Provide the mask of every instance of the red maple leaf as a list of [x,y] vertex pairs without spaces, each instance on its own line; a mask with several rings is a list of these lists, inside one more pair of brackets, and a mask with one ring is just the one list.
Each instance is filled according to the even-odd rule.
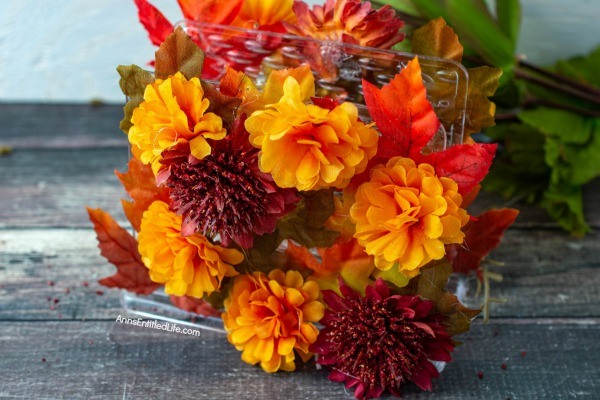
[[449,177],[456,181],[461,194],[467,194],[484,178],[488,171],[498,145],[469,143],[450,147],[445,150],[425,155],[421,152],[439,129],[440,122],[426,96],[426,90],[422,80],[421,71],[418,59],[414,58],[390,83],[379,89],[363,79],[363,86],[366,105],[382,136],[379,141],[377,159],[382,163],[395,156],[411,157],[416,163],[428,163],[434,166],[437,175],[441,177]]
[[464,273],[471,271],[477,271],[480,269],[481,261],[494,249],[498,246],[505,230],[513,224],[519,213],[517,209],[504,208],[491,210],[484,213],[475,219],[471,220],[463,229],[465,233],[465,238],[463,244],[452,244],[446,246],[446,256],[452,264],[455,272]]
[[138,9],[138,16],[140,21],[148,32],[151,42],[158,47],[173,31],[173,26],[163,14],[146,0],[134,0],[135,3]]
[[434,167],[437,175],[453,179],[457,183],[459,193],[463,194],[467,194],[477,185],[481,182],[488,172],[496,152],[497,144],[488,144],[472,143],[452,146],[443,151],[431,153],[425,156],[416,157],[415,161],[421,163],[428,163]]
[[90,219],[94,225],[101,253],[108,261],[117,267],[117,272],[113,275],[99,280],[99,283],[105,286],[122,288],[138,294],[151,294],[159,285],[151,281],[149,275],[148,270],[142,262],[138,249],[136,239],[128,232],[117,224],[112,217],[101,209],[95,209],[87,208]]
[[179,296],[171,295],[170,300],[173,305],[185,311],[190,312],[207,317],[213,316],[216,317],[220,316],[221,313],[217,310],[209,303],[202,299],[195,298],[188,296]]

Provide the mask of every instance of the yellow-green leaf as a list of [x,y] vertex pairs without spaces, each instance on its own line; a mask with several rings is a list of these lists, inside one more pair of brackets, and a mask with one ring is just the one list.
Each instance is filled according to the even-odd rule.
[[130,98],[139,97],[143,97],[146,86],[154,82],[154,76],[149,72],[144,70],[136,65],[131,65],[127,66],[121,65],[117,67],[120,78],[119,85],[124,95]]
[[333,244],[339,233],[325,228],[324,223],[333,213],[334,209],[333,196],[333,190],[324,190],[304,192],[301,193],[302,199],[296,206],[295,210],[279,220],[277,227],[279,231],[280,238],[285,239],[291,239],[308,248],[317,247],[328,247]]
[[170,75],[180,72],[188,79],[201,76],[202,68],[204,60],[204,53],[183,30],[180,26],[160,45],[155,54],[155,74],[157,79],[165,79]]
[[116,68],[120,76],[119,84],[122,91],[128,100],[124,108],[124,117],[120,123],[120,129],[127,134],[132,125],[131,120],[133,110],[139,106],[143,101],[143,97],[146,86],[154,82],[154,78],[152,74],[135,65],[125,66],[121,65]]
[[395,263],[390,269],[385,271],[377,269],[373,270],[373,276],[376,278],[381,278],[386,281],[392,283],[399,288],[404,287],[409,283],[410,279],[400,273],[399,269]]
[[499,85],[499,80],[502,75],[502,70],[485,66],[481,67],[468,69],[469,77],[467,100],[467,106],[465,122],[465,136],[478,132],[487,127],[493,126],[496,123],[494,119],[496,107],[488,98],[494,94]]

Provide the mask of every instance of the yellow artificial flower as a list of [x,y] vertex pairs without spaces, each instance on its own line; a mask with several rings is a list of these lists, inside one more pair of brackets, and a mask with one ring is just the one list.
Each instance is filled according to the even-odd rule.
[[353,176],[365,170],[369,159],[373,157],[377,151],[378,133],[372,128],[372,124],[366,125],[358,119],[358,110],[353,104],[347,102],[336,106],[331,110],[311,104],[305,104],[303,100],[304,94],[298,81],[292,76],[287,76],[283,84],[283,95],[277,103],[268,105],[264,110],[255,111],[245,122],[245,126],[250,134],[250,141],[256,147],[261,149],[259,164],[261,170],[272,175],[277,185],[284,188],[296,188],[300,190],[316,190],[329,187],[342,188],[347,186]]
[[226,248],[210,243],[207,238],[199,234],[182,237],[181,232],[182,218],[169,210],[168,205],[161,201],[154,201],[144,213],[138,239],[138,248],[143,262],[149,270],[149,275],[152,281],[165,285],[165,292],[172,295],[181,296],[185,295],[198,298],[219,289],[224,277],[231,277],[239,275],[233,266],[242,262],[244,258],[243,254],[236,250]]
[[179,72],[163,80],[158,79],[153,83],[147,86],[144,93],[144,100],[134,111],[131,121],[133,125],[128,132],[129,142],[134,146],[133,154],[145,164],[151,164],[155,175],[160,168],[163,151],[175,148],[179,150],[189,151],[195,158],[201,159],[210,154],[211,149],[206,139],[222,139],[226,134],[221,117],[213,113],[205,113],[210,104],[208,99],[204,98],[204,93],[199,78],[187,79]]
[[378,165],[371,171],[371,180],[358,187],[355,204],[351,207],[350,216],[356,223],[356,232],[354,236],[365,247],[368,254],[375,256],[375,265],[381,270],[386,271],[392,268],[399,268],[400,273],[408,278],[418,275],[421,267],[431,261],[443,258],[445,254],[445,244],[462,243],[465,234],[460,229],[470,220],[466,210],[460,208],[462,201],[456,182],[446,177],[438,178],[433,167],[428,164],[417,164],[409,158],[395,157],[388,161],[387,165]]
[[295,0],[245,0],[237,17],[234,21],[233,25],[241,26],[252,29],[272,25],[281,22],[296,23],[296,17],[292,9]]
[[250,275],[241,275],[235,278],[230,294],[224,303],[225,311],[222,316],[229,340],[242,354],[242,360],[253,365],[259,363],[265,372],[288,371],[296,370],[294,349],[305,362],[312,357],[308,346],[317,340],[318,330],[312,322],[317,322],[324,316],[324,304],[319,300],[320,292],[318,284],[312,281],[305,282],[301,274],[292,270],[285,272],[276,268],[267,275],[257,271]]

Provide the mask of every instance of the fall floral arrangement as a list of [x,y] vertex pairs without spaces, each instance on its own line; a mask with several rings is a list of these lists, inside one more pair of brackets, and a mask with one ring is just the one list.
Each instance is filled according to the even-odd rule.
[[[479,311],[467,308],[446,287],[450,274],[476,272],[482,277],[482,260],[498,244],[504,230],[515,220],[516,210],[492,210],[474,218],[467,210],[493,160],[496,145],[466,142],[436,152],[428,146],[440,128],[440,121],[427,97],[418,56],[413,59],[383,88],[363,79],[362,91],[371,122],[361,118],[355,104],[315,95],[315,77],[309,65],[269,72],[262,90],[244,73],[228,66],[215,84],[203,79],[204,53],[181,28],[169,29],[158,49],[152,74],[136,66],[119,66],[120,86],[128,99],[121,127],[127,135],[132,154],[126,173],[116,173],[132,200],[122,200],[124,212],[137,234],[136,238],[100,209],[88,209],[98,237],[101,254],[117,267],[117,272],[99,283],[146,295],[163,286],[175,306],[207,316],[221,316],[230,343],[240,351],[242,360],[270,372],[295,370],[298,363],[317,363],[330,371],[329,379],[353,388],[358,399],[375,398],[386,392],[398,395],[403,384],[411,381],[424,390],[432,390],[431,379],[439,375],[435,362],[449,362],[457,342],[453,336],[466,331]],[[310,10],[301,2],[293,7],[311,17],[302,18],[300,12],[289,19],[266,12],[272,18],[258,23],[262,27],[283,19],[296,33],[317,30],[326,18],[343,27],[356,26],[363,37],[380,37],[382,23],[387,29],[387,39],[376,42],[389,47],[403,37],[397,31],[402,24],[385,8],[373,11],[369,3],[343,0]],[[232,1],[210,10],[228,23],[279,2]],[[471,125],[493,117],[494,108],[481,89],[474,85],[468,92],[480,103],[470,110]],[[439,19],[423,29],[421,38],[444,45],[444,40],[457,40]],[[187,17],[193,17],[191,5],[205,2],[179,1]],[[136,0],[141,12],[151,16],[148,2]],[[338,37],[351,40],[352,29]]]

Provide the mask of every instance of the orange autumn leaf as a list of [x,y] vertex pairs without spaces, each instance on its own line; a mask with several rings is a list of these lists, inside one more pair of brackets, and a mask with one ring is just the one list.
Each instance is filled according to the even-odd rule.
[[182,11],[185,18],[196,21],[227,25],[231,24],[235,19],[239,13],[244,3],[244,0],[230,0],[226,1],[222,0],[178,0],[178,3]]
[[140,231],[140,226],[143,213],[156,200],[168,201],[168,192],[165,188],[161,188],[156,185],[155,178],[150,165],[145,165],[136,158],[131,158],[128,164],[128,170],[124,173],[115,170],[115,174],[118,178],[133,201],[122,200],[123,208],[126,216],[136,231]]
[[513,224],[519,213],[517,209],[504,208],[491,210],[484,213],[467,224],[464,229],[465,235],[464,243],[461,245],[454,244],[446,246],[446,256],[452,264],[455,272],[464,273],[471,271],[478,271],[482,260],[494,249],[498,246],[505,230]]
[[219,92],[223,95],[239,99],[241,99],[240,109],[245,109],[246,105],[255,102],[261,94],[251,79],[244,73],[227,66],[224,74],[219,83]]
[[299,264],[302,268],[307,268],[313,271],[308,279],[316,281],[322,290],[328,289],[329,290],[339,291],[338,277],[342,277],[348,286],[364,294],[366,286],[372,282],[369,278],[375,267],[373,257],[365,253],[364,248],[354,239],[342,243],[338,242],[328,248],[320,248],[317,250],[320,257],[320,260],[305,247],[296,245],[289,240],[286,252],[290,258],[292,265]]
[[101,209],[95,209],[87,208],[90,219],[94,226],[102,256],[117,267],[117,272],[113,275],[99,280],[100,284],[111,288],[116,287],[124,289],[139,294],[149,294],[158,288],[159,285],[151,281],[149,275],[148,270],[142,262],[138,249],[138,245],[136,239],[128,232],[117,224],[112,217]]
[[412,157],[420,155],[420,151],[432,138],[439,128],[440,123],[431,105],[426,97],[426,90],[422,81],[420,64],[416,57],[388,84],[380,89],[363,79],[365,101],[371,115],[382,135],[379,146],[378,158],[388,159],[395,156]]
[[496,150],[497,144],[481,144],[468,142],[464,144],[453,146],[441,151],[423,155],[422,151],[438,130],[440,123],[431,105],[426,98],[426,91],[421,76],[421,68],[416,57],[388,84],[379,89],[363,79],[365,100],[370,113],[382,135],[379,142],[377,158],[380,162],[398,155],[411,158],[417,163],[426,163],[434,166],[437,177],[447,177],[453,179],[458,185],[459,194],[465,194],[471,191],[487,174]]

